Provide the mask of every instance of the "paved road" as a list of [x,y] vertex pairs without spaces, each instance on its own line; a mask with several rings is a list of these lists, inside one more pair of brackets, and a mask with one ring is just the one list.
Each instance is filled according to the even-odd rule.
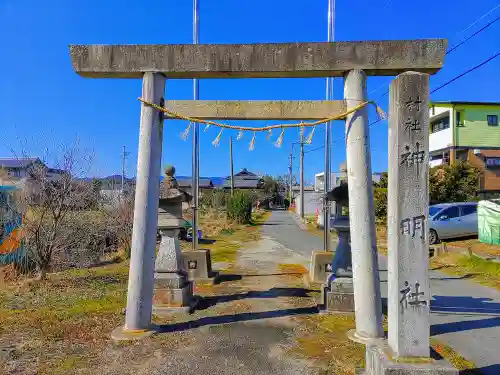
[[[464,278],[449,276],[437,271],[430,271],[430,284],[432,296],[431,305],[431,335],[440,341],[449,345],[465,358],[475,363],[485,375],[500,375],[500,291],[477,284]],[[381,271],[382,295],[387,297],[387,272]],[[379,266],[381,270],[387,270],[387,258],[382,255],[379,259]]]
[[[463,278],[451,277],[437,271],[430,271],[432,299],[431,332],[432,336],[449,345],[465,358],[475,363],[485,375],[500,375],[500,292],[494,289],[482,286]],[[311,252],[322,248],[322,238],[300,229],[288,212],[275,211],[272,215],[263,232],[288,248],[296,251],[302,255],[309,257]],[[382,295],[387,297],[387,258],[381,255],[379,259]]]
[[[263,226],[262,233],[287,248],[292,249],[299,254],[309,259],[310,259],[312,251],[318,251],[323,249],[323,238],[307,231],[299,228],[296,222],[288,211],[273,211],[271,216]],[[332,246],[335,246],[336,242],[332,242]]]

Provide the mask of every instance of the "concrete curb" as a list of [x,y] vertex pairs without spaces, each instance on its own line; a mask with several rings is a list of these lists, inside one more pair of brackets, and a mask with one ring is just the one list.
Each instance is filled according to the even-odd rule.
[[300,228],[300,229],[305,230],[307,230],[307,227],[305,223],[301,220],[299,216],[295,213],[288,211],[293,219]]

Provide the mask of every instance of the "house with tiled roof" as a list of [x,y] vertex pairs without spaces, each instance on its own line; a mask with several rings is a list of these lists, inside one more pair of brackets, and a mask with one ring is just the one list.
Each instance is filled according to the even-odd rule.
[[[240,172],[234,175],[234,189],[261,189],[263,181],[261,177],[249,171],[244,167]],[[225,189],[231,189],[231,178],[230,176],[226,178],[223,187]]]
[[7,184],[5,185],[13,184],[15,185],[24,179],[28,178],[30,170],[35,167],[41,167],[46,168],[46,175],[49,180],[54,181],[58,180],[65,172],[64,170],[48,167],[38,158],[26,158],[4,157],[0,157],[0,174],[1,184]]

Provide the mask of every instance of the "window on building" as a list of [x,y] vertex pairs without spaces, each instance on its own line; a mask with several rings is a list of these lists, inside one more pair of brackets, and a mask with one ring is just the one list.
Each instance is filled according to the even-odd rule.
[[463,116],[462,112],[458,111],[456,113],[456,124],[457,126],[461,126],[465,125],[463,123]]
[[498,126],[498,116],[496,115],[487,115],[487,121],[489,126]]
[[438,120],[431,123],[431,132],[433,133],[449,128],[449,117],[445,117],[443,118]]
[[433,154],[435,155],[430,155],[430,160],[432,161],[439,160],[443,158],[443,155],[441,154]]

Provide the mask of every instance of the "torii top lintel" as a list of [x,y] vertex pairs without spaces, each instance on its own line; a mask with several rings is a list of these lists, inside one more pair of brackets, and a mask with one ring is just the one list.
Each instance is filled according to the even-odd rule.
[[105,78],[141,78],[144,72],[161,72],[168,78],[184,79],[201,78],[257,78],[278,77],[289,78],[312,77],[338,77],[353,69],[363,69],[367,75],[394,76],[406,71],[413,71],[434,74],[442,68],[447,44],[447,39],[423,39],[421,40],[396,40],[380,41],[287,43],[243,44],[196,44],[134,45],[70,45],[70,54],[75,72],[84,77]]

